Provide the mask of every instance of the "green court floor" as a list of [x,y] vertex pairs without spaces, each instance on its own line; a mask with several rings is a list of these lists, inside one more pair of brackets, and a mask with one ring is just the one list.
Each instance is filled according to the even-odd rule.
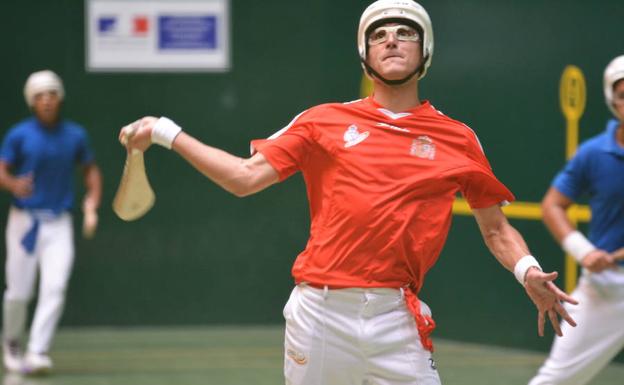
[[[283,385],[282,370],[282,327],[216,327],[101,329],[63,329],[58,334],[52,356],[56,364],[55,372],[50,376],[39,378],[26,378],[4,374],[2,385],[244,385]],[[435,357],[444,385],[500,385],[525,384],[545,357],[538,353],[473,344],[460,343],[436,339]],[[611,364],[592,384],[597,385],[620,385],[624,376],[624,364]]]

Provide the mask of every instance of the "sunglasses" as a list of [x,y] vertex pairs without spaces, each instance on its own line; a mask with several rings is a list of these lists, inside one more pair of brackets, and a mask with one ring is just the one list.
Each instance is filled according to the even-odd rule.
[[376,45],[381,44],[388,40],[390,32],[394,34],[397,40],[402,41],[409,41],[416,42],[420,41],[420,35],[417,30],[409,26],[405,25],[398,25],[394,26],[381,26],[377,28],[369,35],[368,40],[368,45]]

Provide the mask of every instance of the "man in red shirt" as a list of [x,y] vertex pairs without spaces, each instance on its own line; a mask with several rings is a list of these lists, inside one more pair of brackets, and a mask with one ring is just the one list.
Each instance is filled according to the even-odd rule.
[[430,19],[424,8],[410,0],[378,0],[363,12],[358,31],[358,46],[363,68],[374,83],[374,96],[353,102],[320,105],[302,112],[286,127],[267,139],[252,141],[252,158],[242,159],[203,144],[185,133],[170,119],[147,117],[133,123],[136,133],[129,142],[129,146],[145,152],[152,142],[173,149],[214,182],[238,196],[253,194],[301,170],[306,183],[311,213],[310,237],[305,249],[297,258],[292,270],[296,285],[284,310],[286,320],[285,375],[287,384],[439,384],[440,380],[431,355],[433,348],[429,335],[435,326],[428,306],[417,298],[426,273],[437,260],[450,226],[454,196],[460,191],[470,204],[487,245],[502,265],[514,273],[538,309],[538,331],[542,336],[546,315],[557,333],[561,334],[558,315],[574,325],[559,301],[576,302],[552,284],[558,273],[543,273],[519,233],[509,225],[500,207],[515,198],[494,175],[475,134],[469,127],[442,114],[428,102],[419,100],[418,82],[425,74],[433,55],[433,37]]

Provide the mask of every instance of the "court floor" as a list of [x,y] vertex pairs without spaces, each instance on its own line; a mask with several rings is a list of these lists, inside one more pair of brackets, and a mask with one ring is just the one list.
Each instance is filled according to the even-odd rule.
[[[282,370],[282,327],[225,326],[220,327],[144,328],[104,329],[62,329],[58,334],[52,356],[56,364],[55,372],[48,377],[32,378],[3,374],[3,385],[204,385],[208,384],[223,385],[283,385]],[[436,352],[435,357],[444,385],[499,385],[526,384],[545,356],[539,353],[436,339]],[[624,377],[624,364],[612,364],[593,381],[592,385],[612,385],[621,384]]]

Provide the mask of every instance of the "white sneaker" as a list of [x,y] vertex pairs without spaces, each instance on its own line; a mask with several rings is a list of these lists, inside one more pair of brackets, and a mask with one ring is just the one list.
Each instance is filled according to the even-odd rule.
[[23,360],[22,373],[30,375],[41,375],[49,373],[53,369],[53,364],[51,359],[48,355],[41,353],[40,355],[39,353],[27,352]]
[[23,362],[21,348],[19,342],[15,341],[9,341],[3,343],[3,362],[4,366],[8,372],[21,373],[22,371],[22,364]]

